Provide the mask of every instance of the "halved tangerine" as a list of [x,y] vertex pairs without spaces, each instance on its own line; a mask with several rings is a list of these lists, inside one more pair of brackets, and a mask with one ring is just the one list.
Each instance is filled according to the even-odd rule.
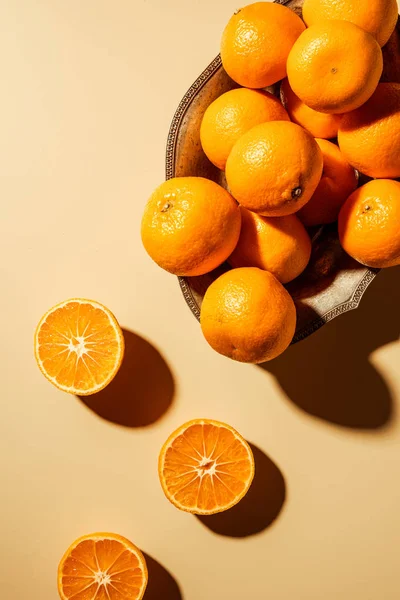
[[169,437],[163,446],[159,458],[159,477],[165,495],[177,508],[194,514],[205,515],[224,511],[232,507],[244,497],[250,486],[254,476],[254,459],[250,446],[238,432],[227,424],[207,419],[196,419],[184,424]]
[[146,562],[142,553],[135,545],[125,538],[117,534],[107,533],[94,533],[81,537],[71,544],[61,560],[58,569],[58,592],[62,600],[142,600],[147,585],[148,577]]
[[124,352],[124,338],[120,327],[114,315],[104,305],[92,300],[75,298],[56,305],[43,316],[38,325],[35,334],[35,357],[39,367],[45,377],[60,389],[73,394],[82,395],[93,394],[104,388],[115,376],[121,364]]

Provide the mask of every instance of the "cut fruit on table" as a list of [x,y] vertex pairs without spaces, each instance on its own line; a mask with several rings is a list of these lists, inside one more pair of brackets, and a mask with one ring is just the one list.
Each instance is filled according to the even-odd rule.
[[148,573],[145,559],[141,551],[131,542],[118,534],[108,533],[94,533],[81,537],[71,544],[60,561],[58,569],[58,592],[62,600],[142,600],[148,580]]
[[120,367],[124,353],[124,340],[122,331],[114,315],[104,305],[92,300],[74,298],[61,303],[53,307],[42,317],[35,332],[34,347],[36,361],[44,376],[61,390],[78,395],[89,395],[98,392],[111,382]]
[[254,459],[250,446],[242,436],[229,425],[209,419],[197,419],[186,423],[172,433],[163,446],[159,458],[159,477],[164,492],[169,501],[180,509],[194,514],[208,515],[224,511],[232,507],[240,501],[248,491],[254,476]]

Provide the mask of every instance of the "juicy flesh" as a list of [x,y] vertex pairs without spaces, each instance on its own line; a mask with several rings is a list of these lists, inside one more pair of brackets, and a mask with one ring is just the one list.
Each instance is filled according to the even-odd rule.
[[66,389],[76,389],[84,391],[101,386],[114,370],[120,352],[119,339],[114,325],[105,311],[98,307],[86,303],[70,302],[49,314],[38,332],[38,355],[42,365],[49,377]]
[[247,446],[232,432],[224,427],[208,424],[197,424],[191,426],[173,440],[165,454],[163,469],[164,482],[170,496],[182,507],[201,512],[209,512],[231,506],[245,492],[252,474],[252,465]]
[[141,597],[144,580],[144,575],[141,564],[135,554],[121,543],[110,539],[86,540],[77,545],[65,561],[63,565],[61,584],[64,595],[69,600],[135,600]]

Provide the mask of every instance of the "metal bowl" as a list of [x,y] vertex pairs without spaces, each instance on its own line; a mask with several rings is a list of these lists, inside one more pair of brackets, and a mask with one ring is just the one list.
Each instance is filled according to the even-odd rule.
[[[293,298],[297,309],[297,328],[292,344],[310,335],[327,322],[346,312],[357,308],[366,289],[375,277],[379,270],[365,267],[354,260],[343,251],[339,243],[336,224],[310,230],[313,245],[311,260],[305,271],[296,279],[286,286]],[[174,116],[167,141],[166,164],[166,179],[178,176],[200,176],[208,178],[226,187],[225,174],[211,164],[202,150],[199,133],[202,117],[209,104],[223,93],[238,86],[231,80],[222,67],[219,54],[196,80],[182,99]],[[194,316],[199,320],[202,298],[207,288],[218,276],[229,269],[226,263],[212,272],[203,276],[178,278],[185,299]],[[386,55],[385,59],[386,65],[382,80],[390,80],[385,74],[390,68],[399,70],[398,56],[392,57]],[[281,4],[285,4],[301,16],[302,0],[276,0]],[[278,95],[280,85],[267,89]],[[400,39],[400,27],[398,22],[397,33],[399,37],[394,41],[396,46]]]

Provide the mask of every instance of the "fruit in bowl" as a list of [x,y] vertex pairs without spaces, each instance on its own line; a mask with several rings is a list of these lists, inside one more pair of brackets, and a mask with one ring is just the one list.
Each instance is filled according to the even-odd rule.
[[[167,147],[167,176],[171,189],[180,190],[184,178],[194,181],[209,179],[217,187],[186,227],[186,215],[190,202],[184,194],[176,196],[178,209],[171,212],[169,224],[163,215],[150,218],[154,197],[146,209],[142,227],[143,242],[150,255],[161,266],[178,275],[185,298],[199,321],[206,340],[217,352],[236,360],[253,363],[270,360],[284,351],[291,341],[298,341],[335,316],[355,307],[379,268],[400,264],[400,236],[397,218],[398,186],[393,179],[400,176],[400,83],[387,81],[388,73],[398,73],[400,62],[395,41],[390,43],[390,53],[380,47],[393,36],[396,25],[392,0],[341,0],[333,4],[323,0],[290,0],[278,3],[258,2],[241,8],[230,19],[222,35],[221,55],[206,69],[182,100],[172,124]],[[360,219],[356,208],[370,197],[369,216]],[[232,203],[227,221],[221,218],[227,197],[218,189],[225,188]],[[201,258],[195,267],[177,268],[198,251]],[[387,178],[371,191],[369,177]],[[368,233],[367,243],[360,241],[360,222]],[[382,244],[383,252],[378,252],[376,245]]]

